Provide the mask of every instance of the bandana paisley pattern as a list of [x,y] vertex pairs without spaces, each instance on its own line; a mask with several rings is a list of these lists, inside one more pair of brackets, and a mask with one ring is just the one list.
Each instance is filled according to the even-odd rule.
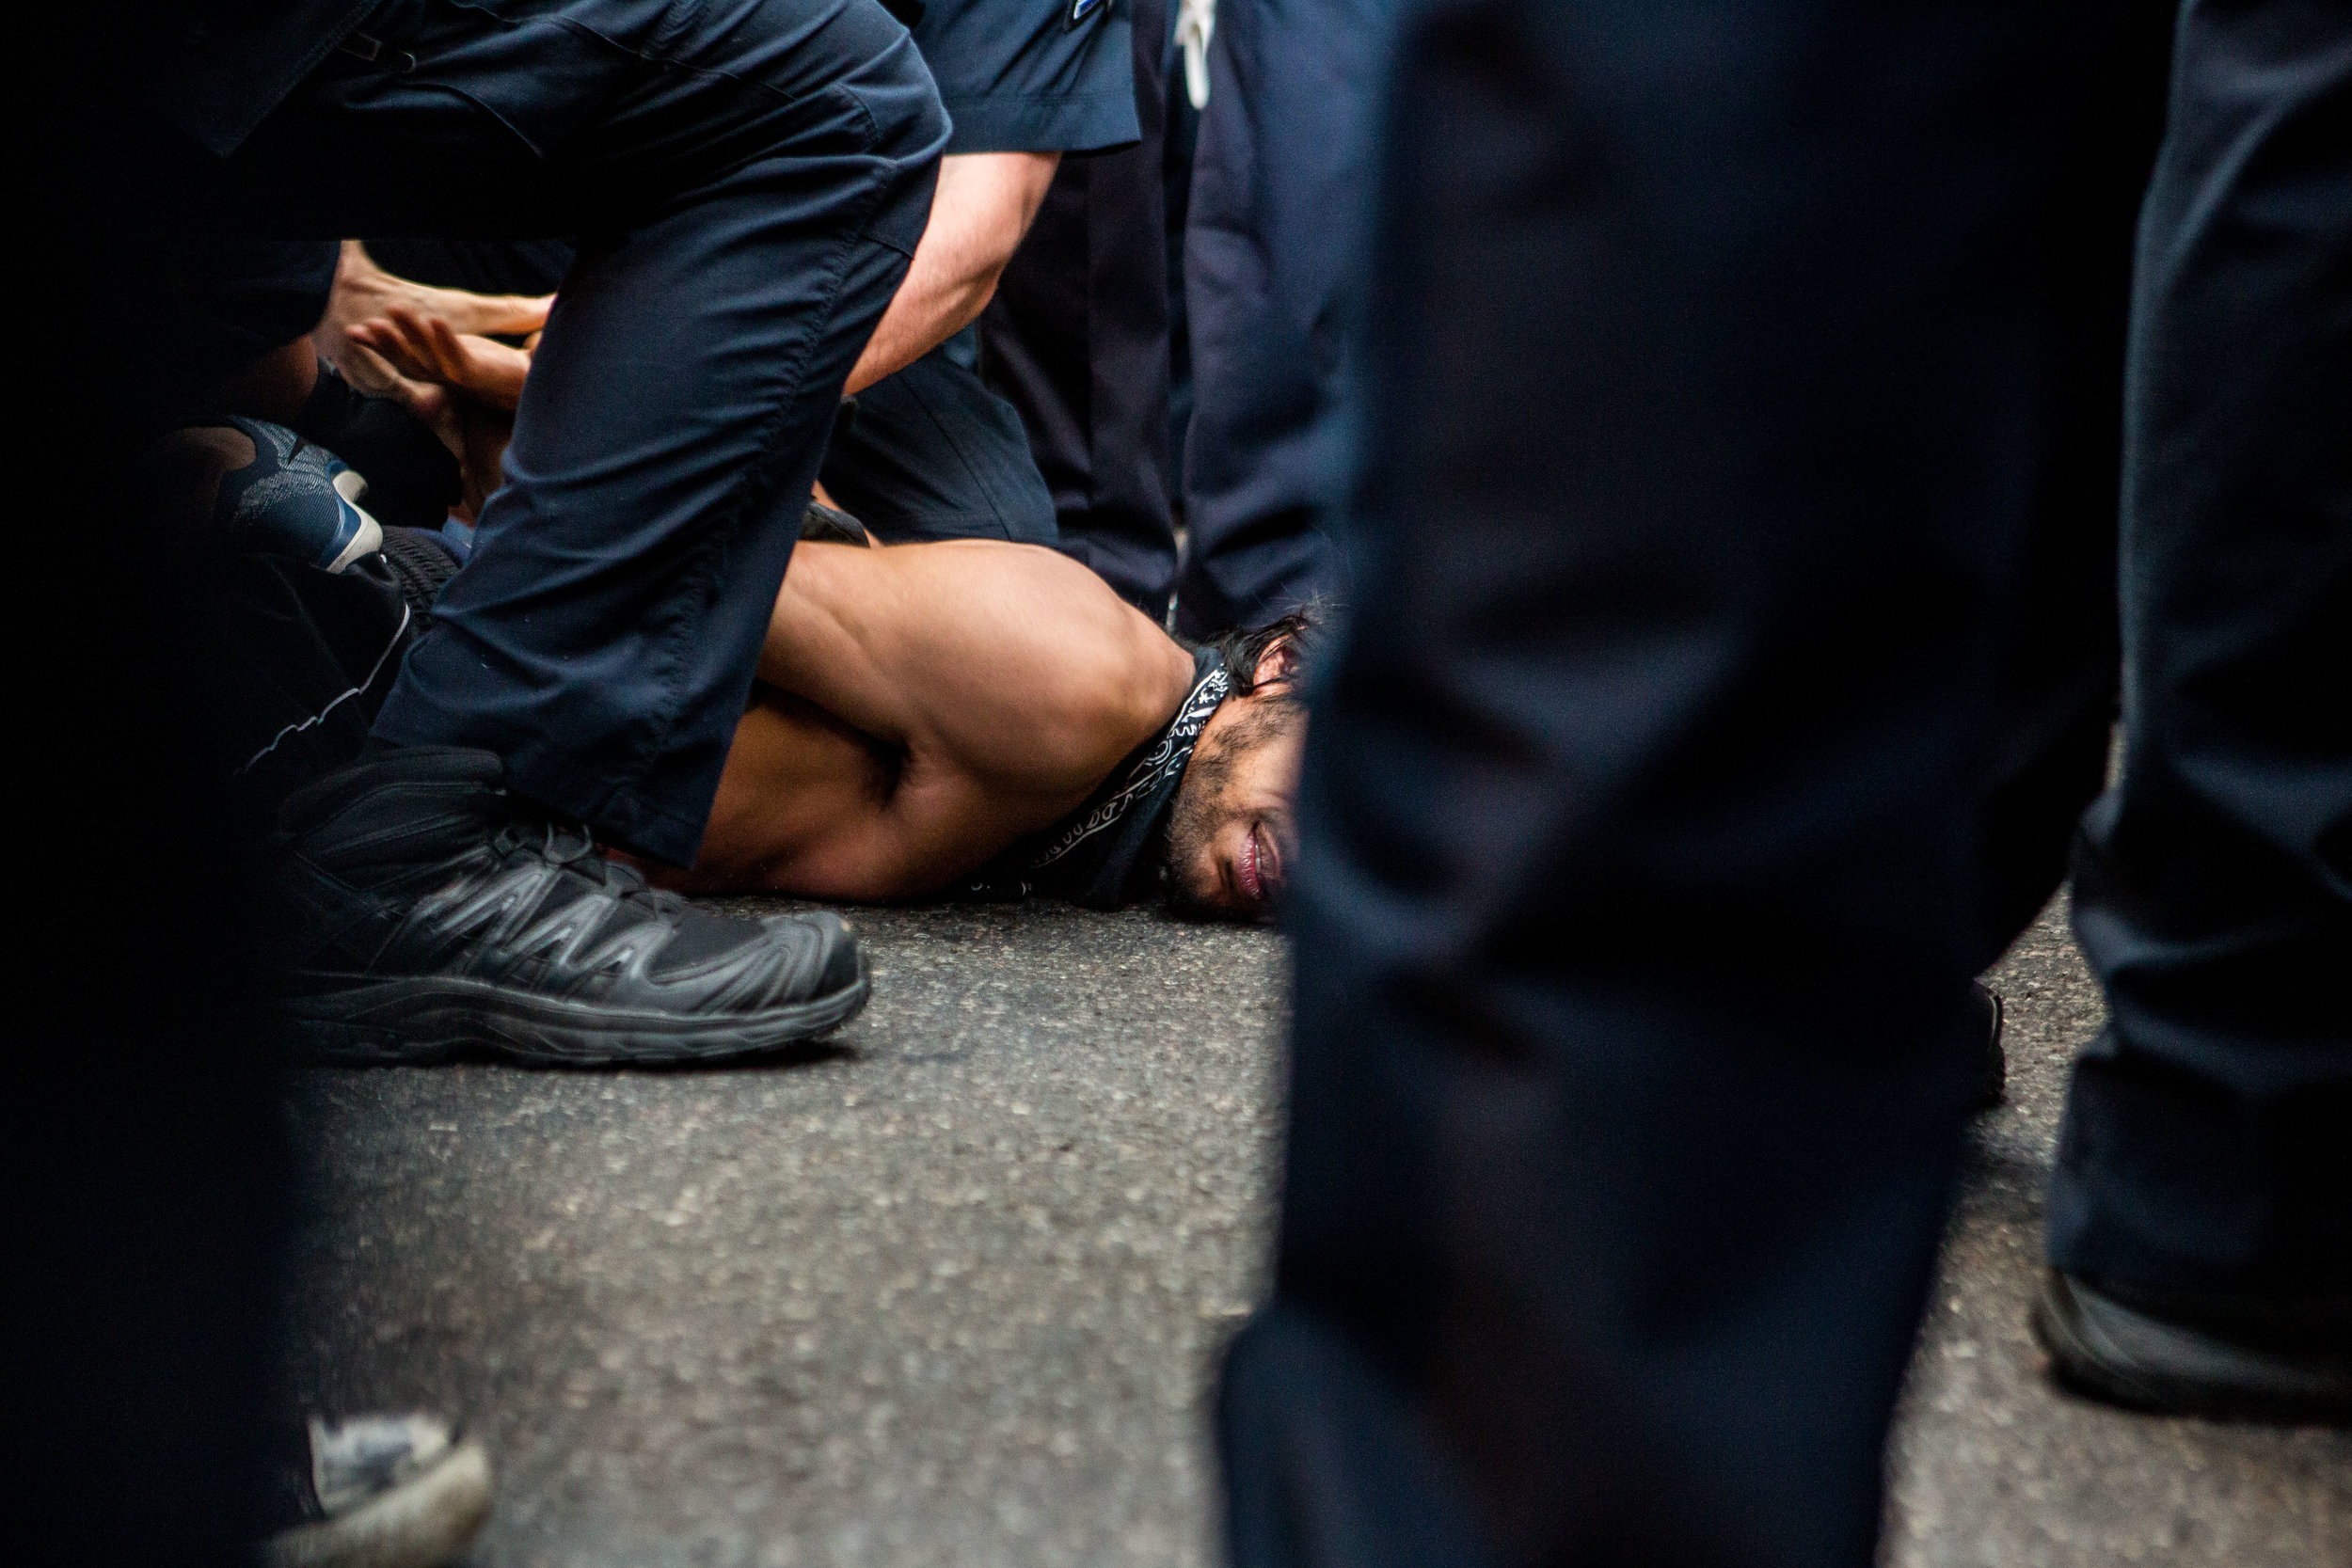
[[1017,899],[1037,892],[1060,896],[1089,908],[1116,909],[1138,896],[1145,873],[1156,869],[1146,853],[1156,840],[1204,726],[1231,690],[1231,676],[1216,650],[1197,652],[1193,686],[1164,729],[1123,761],[1101,788],[1065,820],[1019,843],[974,877],[964,889],[965,897],[985,900]]

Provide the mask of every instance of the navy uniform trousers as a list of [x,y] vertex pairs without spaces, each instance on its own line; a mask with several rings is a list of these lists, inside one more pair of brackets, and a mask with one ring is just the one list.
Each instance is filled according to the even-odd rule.
[[1211,92],[1201,114],[1184,236],[1183,281],[1194,403],[1181,464],[1187,542],[1178,594],[1178,627],[1196,637],[1263,622],[1338,585],[1338,562],[1322,526],[1341,499],[1346,473],[1348,349],[1373,194],[1373,127],[1392,0],[1229,0],[1219,7],[1208,55]]
[[834,499],[886,544],[977,538],[1054,546],[1058,539],[1055,511],[1016,409],[988,388],[979,374],[977,327],[968,325],[912,363],[866,389],[846,404],[819,477]]
[[[1683,8],[1434,2],[1406,11],[1391,76],[1366,355],[1366,438],[1346,527],[1359,602],[1317,690],[1303,795],[1290,1152],[1274,1298],[1230,1351],[1217,1413],[1238,1564],[1847,1565],[1872,1560],[1884,1434],[1944,1218],[1972,1067],[1961,997],[2000,926],[1985,842],[2080,799],[2082,713],[2060,678],[2093,654],[2021,652],[2021,633],[2055,608],[2035,575],[2096,562],[2099,530],[2058,540],[2112,435],[2120,363],[2098,280],[2109,277],[2149,49],[2125,7],[1880,7],[1803,0],[1744,9],[1736,27]],[[2060,1262],[2172,1287],[2340,1289],[2346,1034],[2346,578],[2347,50],[2340,9],[2262,4],[2186,12],[2172,124],[2143,231],[2132,360],[2123,603],[2132,736],[2123,784],[2091,818],[2080,918],[2119,1021],[2077,1083],[2050,1224]]]
[[2314,1322],[2332,1306],[2352,1351],[2352,12],[2312,0],[2233,6],[2189,0],[2182,14],[2167,136],[2142,216],[2131,325],[2122,581],[2126,696],[2122,775],[2086,820],[2075,869],[2074,930],[2110,1001],[2111,1023],[2075,1067],[2048,1209],[2048,1253],[2058,1266],[2132,1291],[2188,1297],[2242,1293],[2297,1302]]
[[1139,143],[1117,151],[1065,157],[1025,240],[1001,277],[995,297],[980,319],[981,364],[990,385],[1017,409],[1054,503],[1061,550],[1091,567],[1124,598],[1157,618],[1164,614],[1176,582],[1177,558],[1168,468],[1169,351],[1163,155],[1168,13],[1164,0],[1131,0]]
[[900,279],[922,230],[946,120],[914,43],[875,0],[502,0],[474,8],[436,0],[391,0],[367,16],[358,50],[329,54],[224,162],[205,171],[206,214],[259,235],[432,234],[485,238],[580,237],[580,247],[532,366],[499,489],[485,505],[469,567],[449,588],[377,720],[376,735],[402,743],[475,745],[502,754],[510,785],[635,850],[691,865],[847,373]]

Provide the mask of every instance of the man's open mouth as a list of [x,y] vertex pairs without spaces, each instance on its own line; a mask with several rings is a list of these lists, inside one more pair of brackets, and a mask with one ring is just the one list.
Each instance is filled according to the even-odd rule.
[[1234,878],[1237,889],[1248,902],[1254,905],[1265,902],[1261,874],[1261,844],[1257,831],[1252,829],[1234,863]]
[[1253,826],[1235,863],[1235,879],[1238,889],[1252,905],[1262,908],[1271,903],[1282,886],[1282,869],[1279,851],[1261,826]]

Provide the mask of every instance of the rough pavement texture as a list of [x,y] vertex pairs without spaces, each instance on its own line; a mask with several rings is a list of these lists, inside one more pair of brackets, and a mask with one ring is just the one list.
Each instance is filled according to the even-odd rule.
[[[764,1069],[671,1074],[562,1074],[486,1067],[305,1072],[293,1109],[316,1174],[296,1261],[291,1376],[301,1396],[338,1409],[425,1405],[462,1414],[489,1443],[500,1473],[499,1506],[475,1568],[1215,1562],[1200,1396],[1216,1348],[1262,1287],[1276,1158],[1280,949],[1273,936],[1036,906],[868,914],[877,1000],[831,1050]],[[2234,1568],[2342,1568],[2352,1563],[2352,1435],[2159,1421],[2106,1411],[2051,1391],[2022,1325],[2066,1053],[2096,1026],[2099,1003],[2060,927],[2046,919],[1998,973],[2010,1003],[2011,1104],[1982,1121],[1896,1447],[1887,1559],[1897,1568],[2160,1562]]]

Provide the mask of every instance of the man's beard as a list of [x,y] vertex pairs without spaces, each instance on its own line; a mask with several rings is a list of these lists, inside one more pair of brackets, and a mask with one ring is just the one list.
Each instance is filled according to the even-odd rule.
[[1189,885],[1184,877],[1200,863],[1219,832],[1236,814],[1226,802],[1231,781],[1238,762],[1263,744],[1276,738],[1295,717],[1278,704],[1240,719],[1214,749],[1198,750],[1190,761],[1171,807],[1163,845],[1162,885],[1171,911],[1195,919],[1232,920],[1236,915],[1209,902],[1214,887],[1205,891]]
[[1172,806],[1164,842],[1163,884],[1168,905],[1175,913],[1197,919],[1222,918],[1226,912],[1212,907],[1185,877],[1198,864],[1225,817],[1220,808],[1224,785],[1233,768],[1230,752],[1222,748],[1216,755],[1207,757],[1195,753]]

